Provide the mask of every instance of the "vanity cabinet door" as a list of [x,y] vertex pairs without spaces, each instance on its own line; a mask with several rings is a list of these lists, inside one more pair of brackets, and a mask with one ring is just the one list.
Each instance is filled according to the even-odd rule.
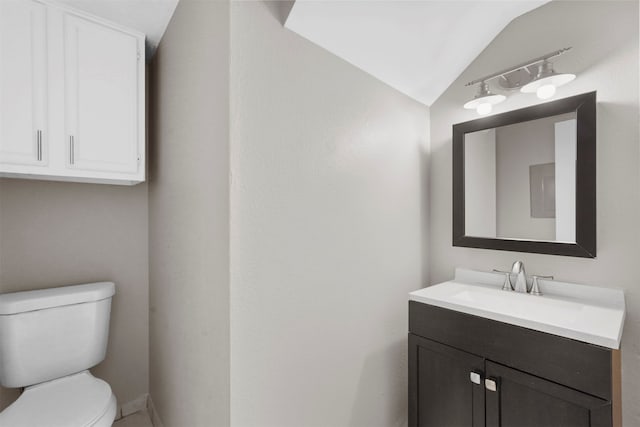
[[[29,0],[0,0],[0,170],[4,169],[6,165],[45,166],[46,150],[43,145],[48,135],[46,131],[47,71],[46,44],[46,8],[43,4]],[[30,173],[33,168],[27,168]]]
[[486,427],[612,427],[611,413],[611,403],[593,396],[493,362],[486,361],[486,376],[489,381],[494,381],[496,386],[494,391],[487,387],[486,394]]
[[485,394],[483,380],[484,359],[479,357],[409,333],[409,427],[483,427],[485,423]]

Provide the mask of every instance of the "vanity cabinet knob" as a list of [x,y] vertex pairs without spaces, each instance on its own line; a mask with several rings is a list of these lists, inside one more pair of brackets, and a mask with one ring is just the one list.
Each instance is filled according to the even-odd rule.
[[478,385],[480,385],[482,381],[482,372],[471,371],[470,374],[470,381],[475,384]]
[[493,378],[486,378],[485,381],[485,388],[490,391],[493,392],[497,391],[497,379]]

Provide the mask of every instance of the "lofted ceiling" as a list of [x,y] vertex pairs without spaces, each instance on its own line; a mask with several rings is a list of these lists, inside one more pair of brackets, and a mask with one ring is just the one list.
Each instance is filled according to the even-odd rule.
[[473,1],[448,0],[397,1],[297,0],[293,6],[285,23],[286,27],[427,106],[432,104],[498,34],[515,18],[550,1],[548,0]]
[[164,33],[178,3],[178,0],[59,0],[60,3],[89,13],[104,19],[141,32],[146,35],[147,60],[152,57]]

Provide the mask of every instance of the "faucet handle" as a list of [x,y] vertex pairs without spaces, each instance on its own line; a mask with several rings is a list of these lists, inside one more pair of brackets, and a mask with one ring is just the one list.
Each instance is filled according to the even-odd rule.
[[538,296],[542,296],[543,295],[539,288],[539,284],[538,279],[544,279],[553,280],[554,276],[537,275],[533,275],[532,278],[532,287],[530,291],[530,294]]
[[503,285],[502,290],[507,291],[513,291],[513,286],[511,282],[511,272],[509,271],[505,271],[494,269],[493,268],[493,272],[505,274],[505,277]]

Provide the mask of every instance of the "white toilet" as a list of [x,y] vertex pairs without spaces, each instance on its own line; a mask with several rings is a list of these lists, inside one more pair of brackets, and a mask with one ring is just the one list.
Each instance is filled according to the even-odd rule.
[[117,403],[108,383],[92,376],[88,369],[100,363],[105,357],[108,338],[111,300],[115,292],[115,284],[108,282],[103,282],[32,291],[0,294],[0,385],[11,388],[26,387],[18,399],[0,413],[0,427],[98,427],[111,426],[115,418]]

